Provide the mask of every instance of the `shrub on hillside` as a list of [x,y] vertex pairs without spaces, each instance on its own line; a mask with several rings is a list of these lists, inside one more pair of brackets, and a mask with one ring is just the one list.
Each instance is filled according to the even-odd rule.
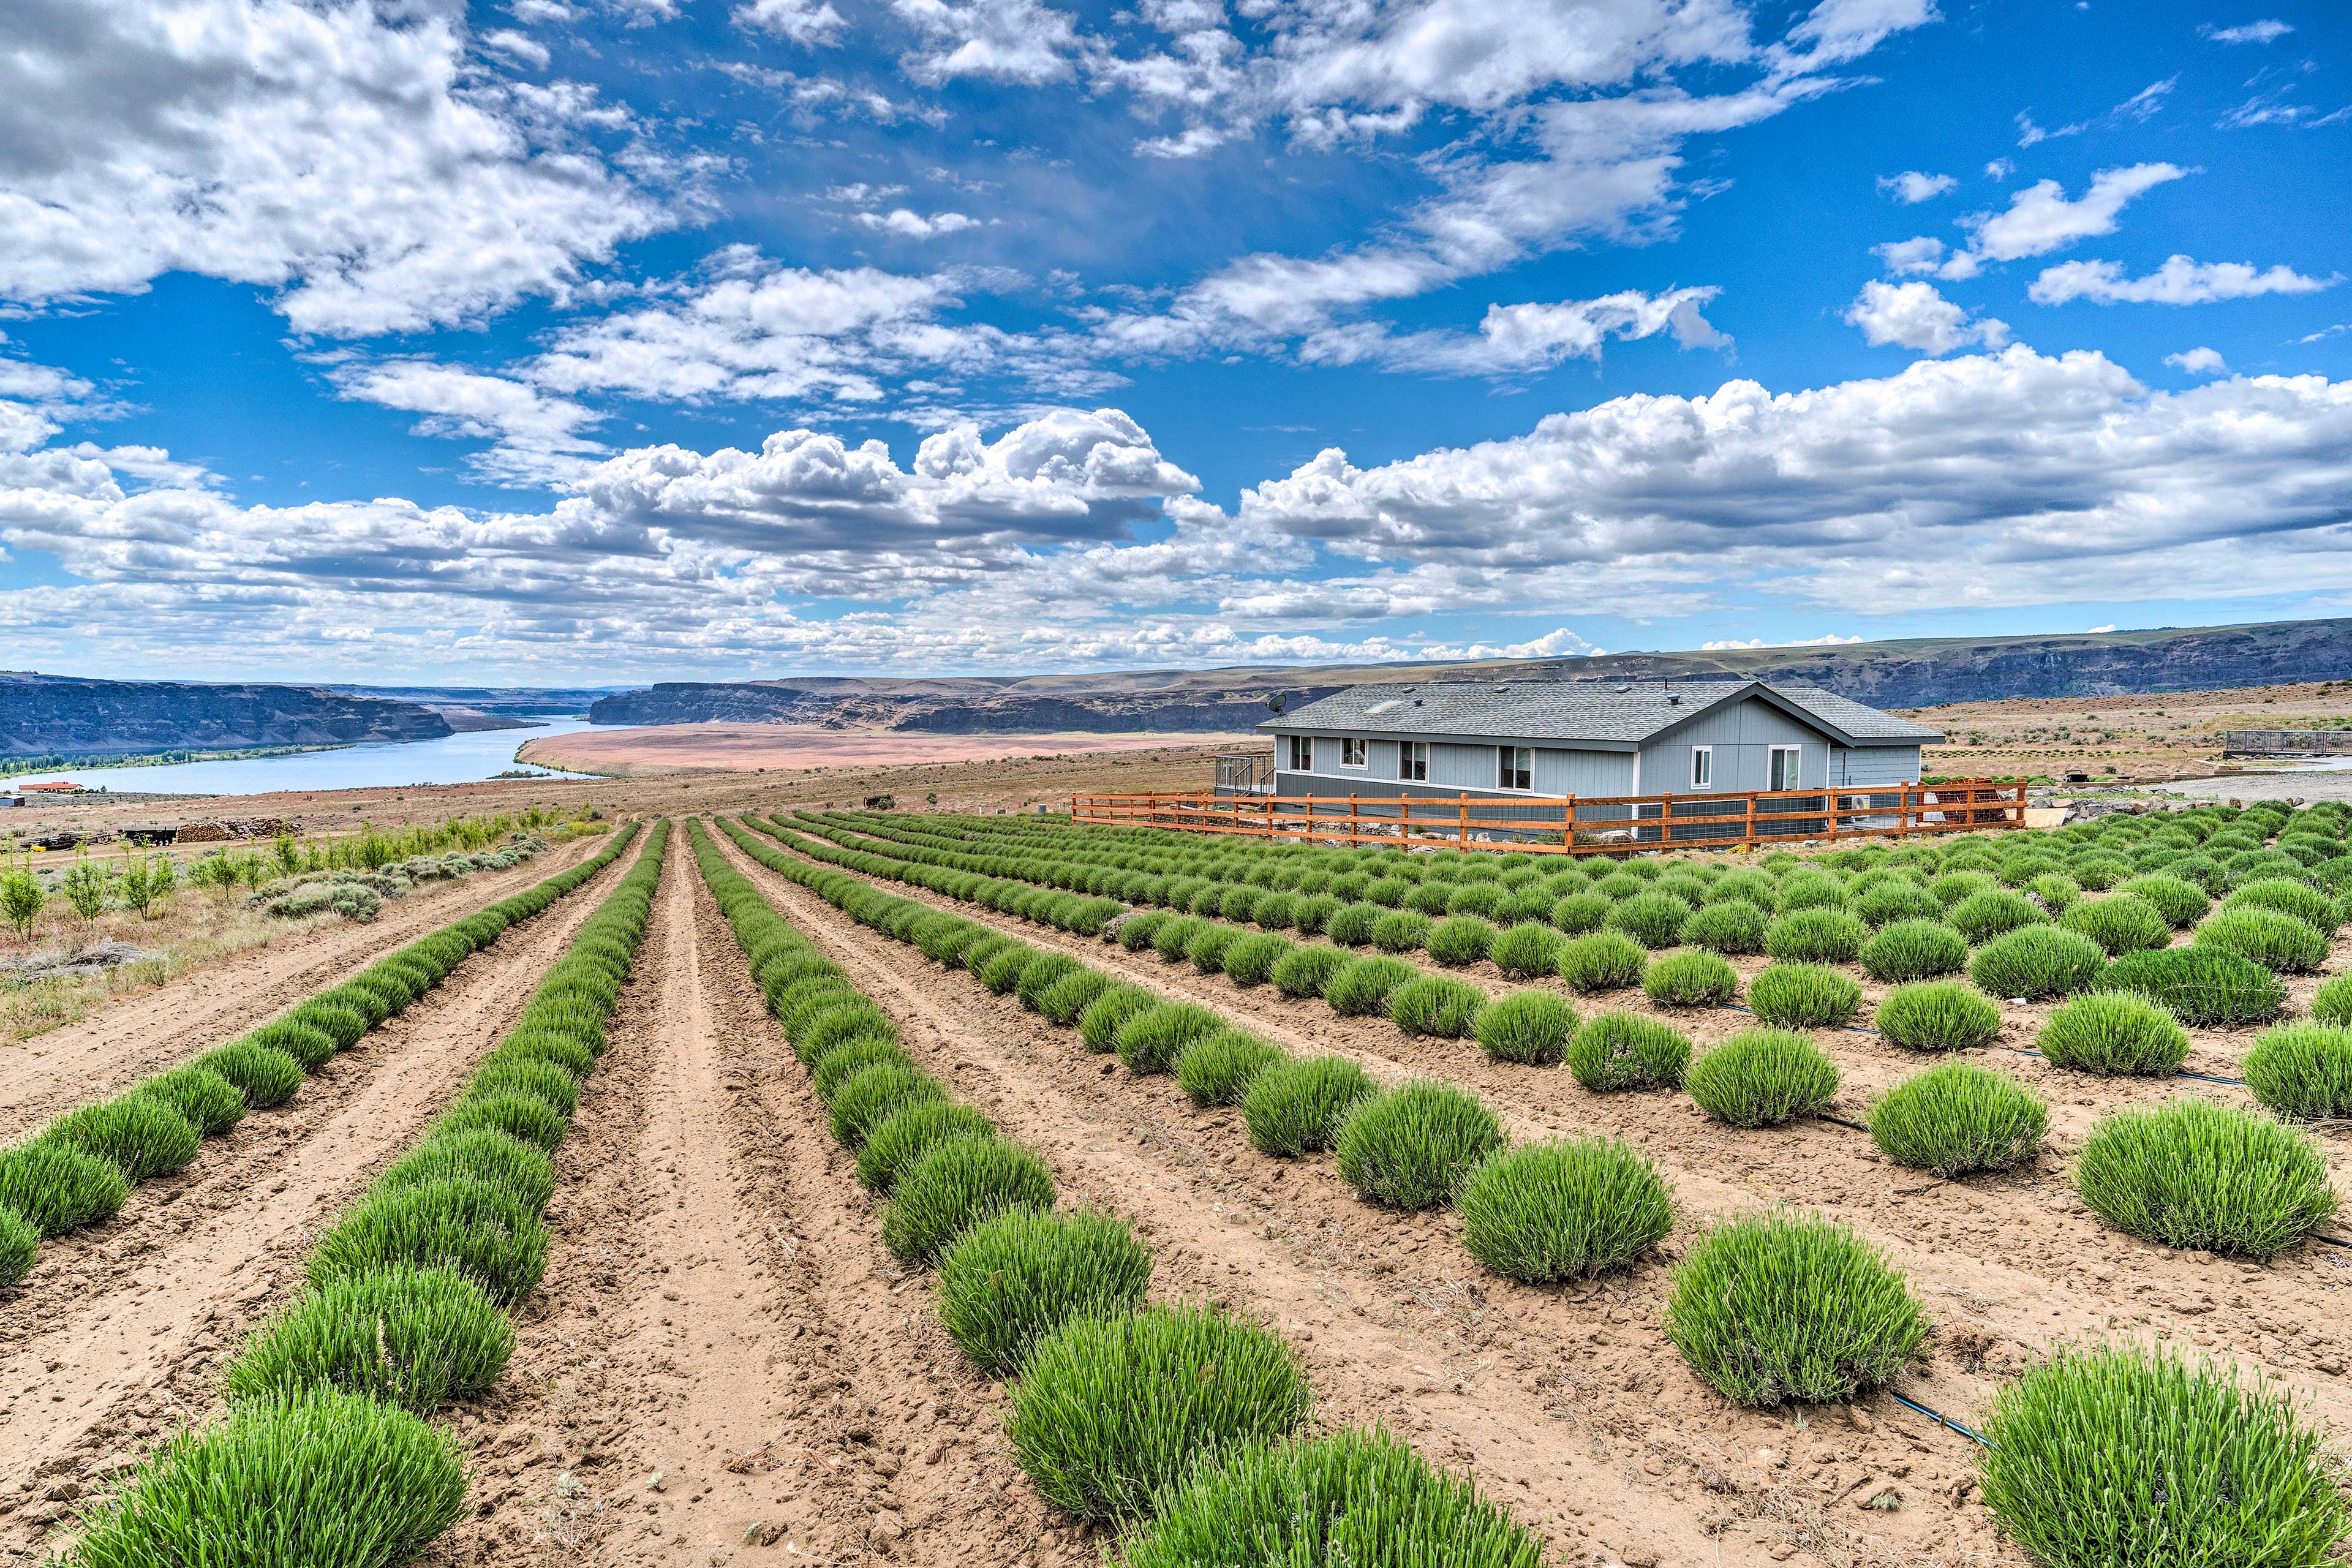
[[1986,1046],[1999,1036],[2003,1022],[2000,1007],[1972,986],[1958,982],[1926,982],[1899,986],[1879,1004],[1873,1022],[1879,1032],[1895,1045],[1920,1050],[1962,1050]]
[[1788,1030],[1766,1028],[1745,1031],[1709,1050],[1688,1067],[1684,1085],[1703,1110],[1731,1125],[1750,1129],[1780,1125],[1823,1109],[1833,1097],[1842,1078],[1833,1062],[1803,1036]]
[[1511,993],[1486,1005],[1477,1015],[1473,1031],[1481,1047],[1492,1059],[1531,1065],[1546,1065],[1562,1060],[1569,1041],[1580,1023],[1574,1005],[1551,993],[1533,988]]
[[1336,1145],[1339,1175],[1366,1199],[1405,1210],[1419,1210],[1447,1204],[1474,1168],[1503,1146],[1499,1120],[1477,1097],[1446,1082],[1423,1080],[1360,1100],[1341,1125]]
[[1866,1120],[1874,1141],[1888,1158],[1947,1179],[1979,1170],[2007,1170],[2034,1156],[2047,1125],[2047,1106],[2038,1096],[2000,1074],[1973,1063],[1952,1059],[1906,1079],[1890,1089],[1872,1106]]
[[1568,942],[1559,951],[1559,964],[1561,978],[1574,990],[1586,994],[1637,985],[1647,964],[1646,954],[1638,943],[1616,931],[1597,932]]
[[1927,979],[1958,973],[1967,966],[1969,952],[1967,942],[1956,930],[1939,921],[1906,919],[1882,927],[1863,945],[1858,956],[1865,973],[1881,982],[1898,983]]
[[2074,1183],[2085,1204],[2115,1227],[2159,1245],[2267,1259],[2290,1247],[2333,1214],[2336,1205],[2324,1157],[2309,1138],[2258,1112],[2183,1099],[2155,1109],[2113,1112],[2096,1123],[2075,1163]]
[[1233,1445],[1283,1436],[1303,1421],[1311,1400],[1304,1374],[1286,1342],[1257,1325],[1203,1308],[1162,1306],[1112,1319],[1076,1317],[1035,1342],[1013,1394],[1006,1429],[1017,1460],[1047,1504],[1078,1519],[1131,1521],[1149,1515],[1153,1499],[1186,1478],[1202,1458]]
[[1654,1004],[1673,1007],[1709,1007],[1727,1004],[1738,992],[1738,974],[1727,961],[1712,952],[1696,951],[1677,953],[1649,963],[1642,979],[1643,991]]
[[1562,938],[1549,926],[1534,921],[1515,924],[1495,936],[1486,954],[1507,977],[1524,980],[1556,973]]
[[1252,1146],[1265,1154],[1291,1158],[1330,1148],[1345,1118],[1357,1101],[1374,1091],[1370,1079],[1353,1059],[1334,1056],[1286,1059],[1267,1066],[1251,1079],[1242,1097],[1244,1121]]
[[1860,1005],[1862,993],[1859,984],[1837,971],[1812,963],[1776,963],[1767,966],[1749,984],[1748,1004],[1755,1016],[1765,1023],[1785,1028],[1829,1027],[1843,1025],[1851,1019]]
[[995,1215],[1018,1209],[1050,1212],[1056,1195],[1052,1175],[1043,1160],[1029,1150],[993,1136],[952,1137],[932,1144],[899,1173],[882,1226],[883,1242],[900,1260],[927,1267],[962,1233]]
[[2193,939],[2196,945],[2218,947],[2233,952],[2277,973],[2298,973],[2317,971],[2327,956],[2330,940],[2323,931],[2278,910],[2256,906],[2243,906],[2219,910],[2198,927]]
[[1176,1062],[1176,1077],[1180,1087],[1194,1106],[1206,1107],[1236,1104],[1251,1080],[1264,1068],[1283,1058],[1284,1052],[1271,1042],[1240,1030],[1228,1028],[1189,1044]]
[[1297,998],[1322,996],[1330,979],[1351,961],[1345,953],[1330,946],[1299,946],[1280,958],[1270,975],[1274,984],[1286,996]]
[[1979,988],[1990,995],[2031,1001],[2074,994],[2095,984],[2107,965],[2106,953],[2095,942],[2076,932],[2039,926],[2020,929],[1993,939],[1976,952],[1969,970]]
[[1599,1092],[1681,1086],[1693,1048],[1687,1037],[1654,1019],[1626,1012],[1613,1012],[1596,1016],[1580,1027],[1568,1045],[1564,1057],[1570,1069],[1586,1089]]
[[2332,1023],[2315,1022],[2281,1026],[2265,1032],[2245,1057],[2242,1068],[2250,1089],[2261,1103],[2281,1116],[2294,1121],[2336,1121],[2352,1119],[2352,1027]]
[[1696,910],[1682,926],[1682,941],[1689,946],[1719,954],[1746,955],[1762,952],[1769,922],[1762,910],[1746,900],[1736,900],[1725,902],[1710,903]]
[[1533,1283],[1585,1278],[1624,1267],[1665,1237],[1674,1225],[1675,1206],[1667,1185],[1646,1156],[1613,1138],[1574,1138],[1526,1145],[1496,1154],[1472,1173],[1459,1194],[1464,1246],[1487,1268],[1505,1277]]
[[1018,1209],[998,1215],[968,1230],[941,1257],[940,1269],[940,1315],[950,1335],[982,1371],[994,1377],[1009,1376],[1022,1370],[1036,1342],[1078,1318],[1118,1319],[1139,1307],[1152,1274],[1152,1256],[1124,1220],[1087,1210],[1061,1214]]
[[2347,1504],[2319,1435],[2298,1425],[2289,1396],[2242,1385],[2234,1375],[2158,1351],[2118,1344],[2063,1351],[1998,1393],[1985,1427],[1989,1447],[1979,1471],[1985,1502],[2005,1532],[2037,1562],[2057,1568],[2170,1568],[2188,1563],[2318,1563],[2329,1558],[2347,1530]]
[[1900,1276],[1876,1249],[1841,1225],[1773,1211],[1726,1223],[1706,1233],[1677,1268],[1664,1319],[1665,1333],[1698,1373],[1736,1404],[1767,1408],[1787,1402],[1823,1404],[1847,1399],[1889,1383],[1924,1344],[1929,1329],[1925,1315]]

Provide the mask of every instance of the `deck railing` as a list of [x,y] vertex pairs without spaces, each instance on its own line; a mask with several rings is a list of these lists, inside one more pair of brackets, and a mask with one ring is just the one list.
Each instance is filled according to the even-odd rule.
[[1220,795],[1212,791],[1072,795],[1073,821],[1110,826],[1148,826],[1193,833],[1334,843],[1589,854],[1690,847],[1729,848],[1801,839],[1840,840],[2018,828],[2024,825],[2026,784],[2021,780],[1977,779],[1934,784],[1838,789],[1594,797]]

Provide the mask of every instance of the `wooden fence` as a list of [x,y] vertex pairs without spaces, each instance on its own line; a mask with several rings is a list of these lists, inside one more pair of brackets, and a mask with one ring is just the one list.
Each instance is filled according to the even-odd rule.
[[2244,730],[2224,731],[2223,757],[2306,756],[2352,753],[2352,731],[2294,730]]
[[1222,795],[1210,791],[1071,796],[1073,821],[1272,839],[1579,854],[1687,848],[1723,849],[1802,839],[1832,841],[2014,828],[2024,825],[2026,784],[2019,780],[1979,779],[1856,790],[1724,793],[1607,797]]

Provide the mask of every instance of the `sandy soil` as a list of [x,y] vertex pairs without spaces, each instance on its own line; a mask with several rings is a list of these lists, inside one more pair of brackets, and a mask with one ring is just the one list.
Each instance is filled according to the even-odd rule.
[[1265,744],[1256,737],[1240,735],[1071,732],[959,735],[887,731],[854,731],[815,725],[696,723],[579,732],[527,742],[519,760],[570,770],[631,777],[684,770],[798,773],[823,770],[968,763],[1018,758],[1043,760],[1087,753]]
[[436,1545],[433,1563],[712,1563],[724,1562],[1080,1564],[1094,1553],[1025,1493],[994,1426],[993,1399],[936,1326],[922,1278],[901,1270],[878,1241],[878,1214],[825,1129],[824,1112],[772,1019],[681,837],[674,841],[652,931],[561,1163],[565,1178],[548,1214],[556,1237],[551,1270],[529,1307],[513,1367],[491,1402],[458,1421],[479,1459],[478,1514]]
[[2087,773],[2095,784],[2199,778],[2237,770],[2242,764],[2222,760],[2222,731],[2234,729],[2291,728],[2352,716],[2352,683],[2319,682],[2258,688],[2062,699],[2028,699],[1954,704],[1905,711],[1906,715],[1947,733],[1948,744],[1926,749],[1925,771],[1948,776],[2047,776],[2063,783],[2069,771]]
[[[1468,1393],[1455,1411],[1437,1376],[1391,1419],[1444,1457],[1425,1424],[1449,1423],[1490,1487],[1572,1522],[1559,1536],[1578,1550],[1656,1551],[1660,1562],[1714,1563],[1747,1562],[1801,1548],[1840,1563],[2017,1562],[1969,1496],[1969,1444],[1879,1396],[1860,1406],[1866,1431],[1830,1410],[1800,1418],[1730,1410],[1673,1356],[1654,1329],[1667,1279],[1655,1264],[1590,1291],[1537,1291],[1487,1277],[1451,1242],[1452,1218],[1402,1220],[1359,1205],[1321,1164],[1285,1168],[1251,1153],[1228,1111],[1192,1112],[1167,1080],[1138,1080],[1079,1054],[1073,1036],[1026,1020],[1050,1038],[1042,1058],[1126,1101],[1120,1122],[1185,1133],[1205,1167],[1245,1173],[1264,1197],[1318,1191],[1318,1223],[1359,1247],[1411,1250],[1404,1276],[1374,1275],[1396,1293],[1387,1331],[1433,1371],[1444,1365]],[[1475,1089],[1504,1112],[1516,1136],[1603,1131],[1642,1145],[1671,1177],[1690,1223],[1765,1201],[1793,1201],[1845,1218],[1889,1249],[1939,1325],[1936,1352],[1900,1384],[1900,1393],[1965,1421],[1979,1415],[1999,1373],[2016,1372],[2042,1346],[2113,1328],[2264,1364],[2340,1430],[2352,1415],[2352,1336],[2342,1328],[2352,1257],[2315,1245],[2264,1268],[2154,1247],[2106,1229],[2075,1202],[2051,1160],[2031,1174],[1944,1184],[1886,1163],[1861,1133],[1824,1121],[1748,1133],[1713,1123],[1682,1097],[1587,1095],[1565,1071],[1488,1063],[1469,1043],[1408,1040],[1384,1023],[1338,1018],[1318,1003],[1298,1003],[961,905],[963,913],[1176,995],[1207,1003],[1293,1050],[1340,1050],[1385,1079],[1436,1073]],[[747,859],[746,869],[797,919],[830,928],[836,944],[902,971],[911,991],[950,994],[952,1007],[1024,1019],[1017,1007],[878,937]],[[2170,1085],[2109,1085],[2015,1057],[1994,1058],[2053,1097],[2054,1150],[2070,1152],[2098,1110],[2176,1091]],[[1918,1064],[1872,1037],[1835,1031],[1816,1037],[1849,1073],[1840,1109],[1853,1118],[1870,1089]],[[1706,1043],[1751,1022],[1727,1010],[1676,1020]],[[1253,1293],[1278,1290],[1271,1262],[1246,1258],[1240,1282]],[[1905,1505],[1890,1514],[1857,1505],[1891,1489]],[[1477,1310],[1450,1321],[1442,1303],[1469,1297]],[[1497,1418],[1486,1447],[1472,1435],[1486,1412]],[[2330,1142],[2340,1181],[2347,1163],[2341,1137]],[[1377,1347],[1350,1344],[1349,1360],[1380,1356]],[[1576,1448],[1601,1445],[1591,1467]]]
[[210,964],[179,983],[119,1002],[82,1020],[0,1047],[0,1142],[22,1136],[60,1110],[98,1098],[227,1040],[400,946],[537,882],[596,852],[609,840],[597,837],[580,839],[505,870],[483,872],[452,882],[427,884],[400,900],[387,901],[373,922],[328,921]]
[[232,1131],[208,1142],[199,1158],[181,1174],[142,1184],[116,1220],[47,1243],[31,1277],[0,1302],[0,1552],[34,1548],[49,1521],[156,1437],[203,1414],[215,1400],[214,1375],[244,1333],[294,1290],[314,1230],[363,1189],[374,1170],[405,1148],[519,1014],[532,987],[626,868],[627,858],[470,959],[414,1006],[314,1075],[285,1109],[254,1113]]

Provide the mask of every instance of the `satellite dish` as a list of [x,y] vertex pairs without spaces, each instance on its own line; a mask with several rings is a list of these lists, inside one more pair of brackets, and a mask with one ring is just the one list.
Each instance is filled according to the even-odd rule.
[[1279,716],[1286,711],[1289,699],[1286,693],[1276,692],[1268,696],[1265,700],[1265,704],[1275,715]]

